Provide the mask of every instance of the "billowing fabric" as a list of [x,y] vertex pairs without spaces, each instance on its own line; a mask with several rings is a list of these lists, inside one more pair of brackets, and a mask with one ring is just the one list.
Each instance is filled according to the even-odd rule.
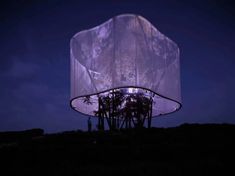
[[[114,89],[125,87],[126,88],[131,87],[142,88],[150,91],[154,93],[153,102],[153,116],[156,116],[173,112],[181,108],[180,70],[179,53],[179,47],[171,40],[158,31],[151,23],[141,16],[129,14],[117,16],[98,26],[90,29],[79,32],[72,37],[70,45],[71,59],[71,105],[75,110],[88,115],[94,115],[94,111],[98,109],[98,97],[99,93]],[[90,104],[83,100],[89,96]]]

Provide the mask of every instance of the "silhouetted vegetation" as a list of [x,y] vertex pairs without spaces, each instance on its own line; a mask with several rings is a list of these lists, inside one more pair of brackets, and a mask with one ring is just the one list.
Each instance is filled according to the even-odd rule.
[[210,175],[214,174],[227,175],[232,170],[231,176],[234,173],[233,168],[235,129],[235,125],[231,125],[225,124],[221,125],[211,124],[202,125],[194,124],[185,124],[178,127],[172,128],[128,129],[117,131],[96,131],[90,132],[72,131],[55,134],[43,134],[43,130],[38,129],[21,132],[12,132],[0,133],[0,141],[1,175],[77,175],[81,176],[92,175],[139,175],[143,176],[150,175]]
[[[98,124],[97,126],[99,130],[104,130],[104,121],[106,120],[110,130],[115,130],[123,128],[143,128],[146,120],[149,128],[151,126],[152,110],[153,99],[153,95],[150,91],[144,90],[145,93],[143,93],[143,90],[138,90],[141,92],[133,93],[128,92],[129,89],[134,90],[134,88],[125,88],[123,89],[116,89],[106,93],[97,95],[98,101],[98,109],[94,111],[94,115],[98,117]],[[90,103],[90,96],[85,96],[83,102],[89,105]]]

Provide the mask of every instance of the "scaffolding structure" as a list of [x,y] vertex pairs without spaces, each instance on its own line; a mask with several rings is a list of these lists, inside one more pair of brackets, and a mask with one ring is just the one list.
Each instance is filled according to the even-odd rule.
[[145,121],[147,121],[147,127],[149,128],[151,127],[152,111],[152,102],[153,104],[152,98],[149,93],[146,97],[146,95],[142,93],[129,93],[125,90],[131,89],[130,88],[124,89],[113,90],[108,93],[106,93],[106,95],[99,96],[98,104],[98,111],[93,112],[95,113],[95,114],[98,118],[98,129],[100,130],[104,130],[105,126],[104,127],[105,121],[105,119],[108,125],[111,130],[126,128],[139,128],[144,127]]

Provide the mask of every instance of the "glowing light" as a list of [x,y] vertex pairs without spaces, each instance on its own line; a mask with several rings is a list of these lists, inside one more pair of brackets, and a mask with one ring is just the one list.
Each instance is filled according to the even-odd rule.
[[[71,66],[71,104],[74,109],[88,115],[94,115],[94,113],[99,107],[99,100],[100,96],[109,96],[110,99],[113,95],[134,98],[136,94],[149,98],[153,101],[152,109],[152,116],[157,116],[160,114],[167,114],[175,111],[181,107],[180,74],[179,49],[176,43],[163,34],[144,18],[138,15],[132,14],[123,14],[115,17],[93,28],[79,32],[73,36],[70,42]],[[85,96],[90,96],[91,102],[83,100]]]
[[137,93],[138,91],[138,89],[136,88],[127,88],[127,92],[131,94]]

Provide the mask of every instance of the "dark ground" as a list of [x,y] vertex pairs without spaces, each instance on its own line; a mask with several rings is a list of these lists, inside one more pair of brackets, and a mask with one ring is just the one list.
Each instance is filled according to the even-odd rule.
[[155,128],[138,130],[136,129],[111,132],[106,131],[102,132],[91,132],[73,131],[54,134],[43,134],[43,130],[37,129],[19,132],[4,132],[0,133],[0,175],[79,175],[83,176],[90,175],[133,175],[138,176],[155,175],[185,175],[189,176],[200,175],[234,175],[235,166],[234,162],[235,150],[235,146],[234,142],[235,136],[235,125],[221,124],[223,125],[213,124],[207,124],[203,125],[193,124],[185,124],[178,127],[172,128]]

